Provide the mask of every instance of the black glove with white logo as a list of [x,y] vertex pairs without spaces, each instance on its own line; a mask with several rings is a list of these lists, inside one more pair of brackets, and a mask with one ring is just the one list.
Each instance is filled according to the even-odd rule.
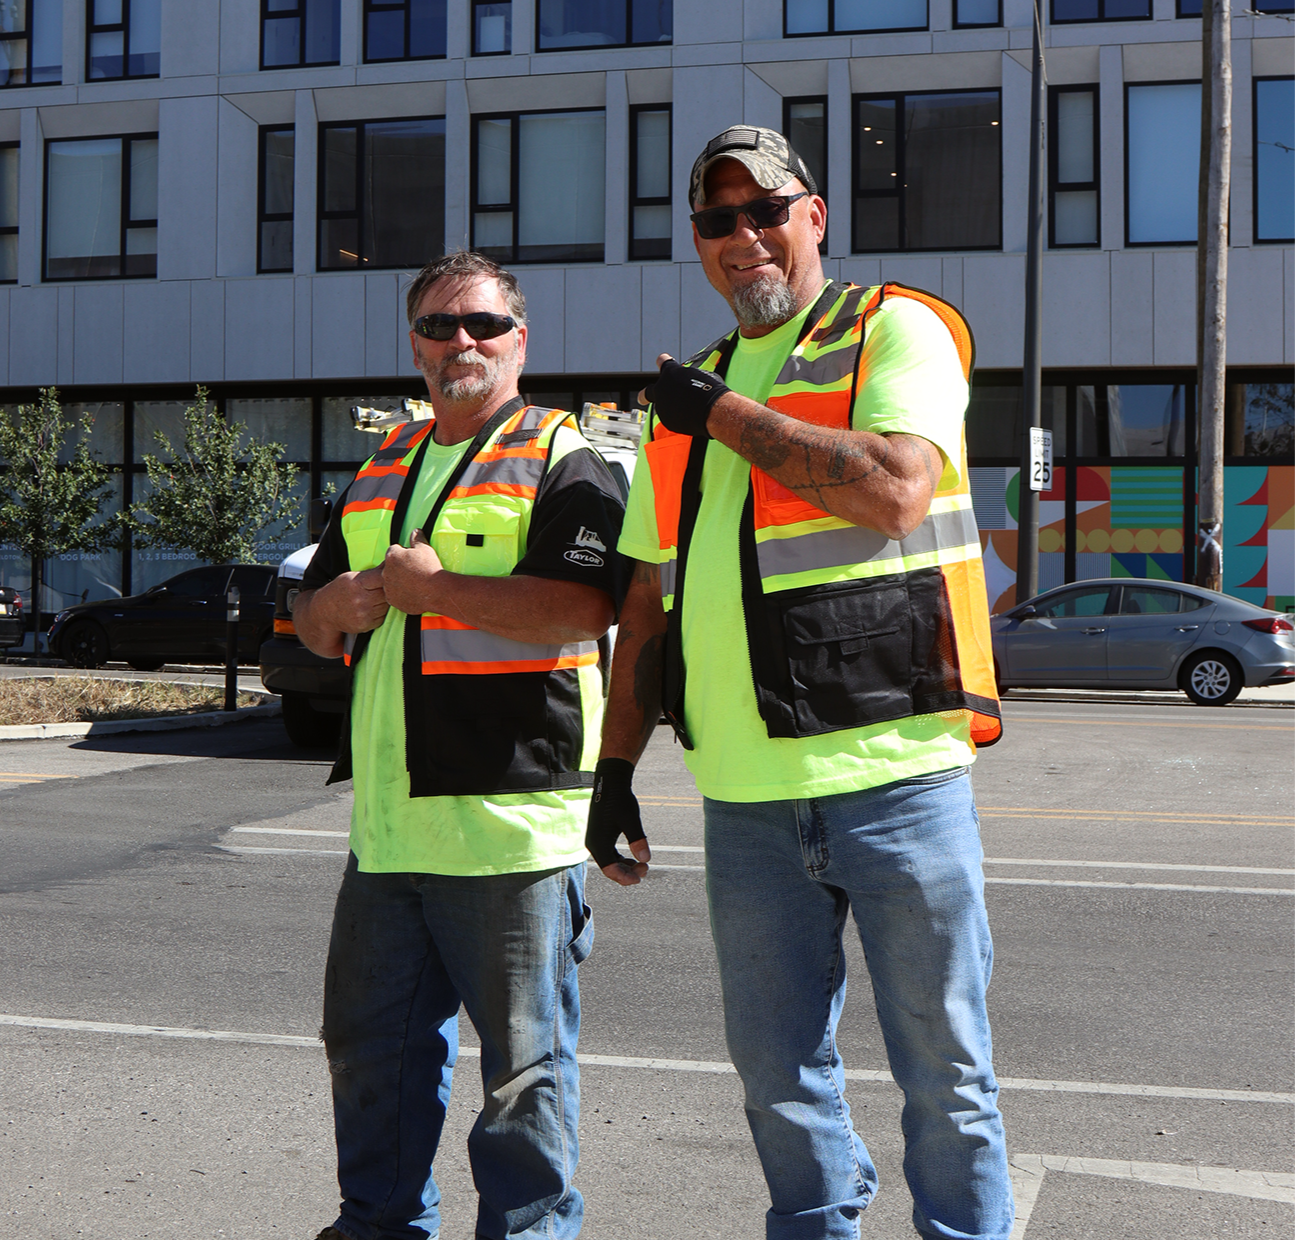
[[633,764],[624,759],[609,758],[598,760],[595,769],[595,779],[585,841],[587,849],[600,869],[618,862],[630,867],[637,864],[634,858],[621,855],[616,848],[617,839],[623,834],[629,843],[645,838],[638,802],[632,790]]
[[663,423],[671,431],[692,436],[707,436],[706,425],[711,407],[719,398],[730,390],[716,374],[669,359],[662,363],[657,380],[646,388],[645,394]]

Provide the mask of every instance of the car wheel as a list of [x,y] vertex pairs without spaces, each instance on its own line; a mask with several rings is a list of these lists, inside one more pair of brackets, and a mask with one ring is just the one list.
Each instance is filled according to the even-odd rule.
[[164,664],[165,660],[161,658],[134,658],[127,660],[128,666],[137,671],[146,672],[158,671]]
[[69,627],[61,642],[62,656],[75,667],[90,669],[102,666],[109,658],[109,645],[106,633],[99,624],[91,620],[82,620],[74,623]]
[[335,748],[340,734],[341,714],[319,711],[312,706],[308,697],[304,694],[285,692],[282,696],[282,708],[285,727],[290,740],[297,746],[305,748]]
[[1180,679],[1180,687],[1194,704],[1202,706],[1223,706],[1232,702],[1244,686],[1244,678],[1241,668],[1231,656],[1217,651],[1206,651],[1193,656],[1184,666]]

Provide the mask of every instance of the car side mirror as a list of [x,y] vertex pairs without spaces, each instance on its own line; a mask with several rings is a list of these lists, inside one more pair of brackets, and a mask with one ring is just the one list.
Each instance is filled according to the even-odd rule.
[[159,584],[152,587],[145,593],[148,595],[164,594],[168,592],[168,587],[164,584]]
[[1032,618],[1038,615],[1037,610],[1033,605],[1027,605],[1017,610],[1014,614],[1014,618],[1021,619]]

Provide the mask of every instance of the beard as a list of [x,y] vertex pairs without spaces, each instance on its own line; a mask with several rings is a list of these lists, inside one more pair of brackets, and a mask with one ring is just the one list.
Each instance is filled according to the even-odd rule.
[[[442,358],[439,362],[430,362],[419,367],[431,387],[451,404],[469,404],[483,399],[496,389],[514,367],[518,349],[516,341],[508,353],[493,357],[486,356],[474,349]],[[479,368],[479,373],[450,377],[448,373],[449,368],[456,365],[471,365]]]
[[731,304],[740,326],[748,328],[759,327],[776,327],[792,318],[797,310],[796,298],[785,280],[773,275],[765,275],[740,288],[733,290]]

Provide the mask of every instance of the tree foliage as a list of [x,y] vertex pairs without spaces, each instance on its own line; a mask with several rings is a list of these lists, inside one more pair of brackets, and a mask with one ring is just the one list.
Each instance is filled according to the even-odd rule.
[[13,543],[31,563],[32,607],[39,633],[39,602],[43,563],[50,556],[72,551],[99,551],[121,537],[116,519],[96,522],[111,486],[110,471],[89,446],[94,417],[87,413],[81,418],[75,444],[68,453],[70,435],[79,426],[64,416],[56,388],[41,389],[36,405],[19,405],[13,415],[0,409],[0,542]]
[[298,476],[294,466],[280,462],[286,446],[275,442],[263,443],[251,436],[245,424],[227,421],[208,401],[208,391],[200,386],[184,414],[184,445],[177,450],[162,430],[154,433],[167,461],[149,453],[143,457],[151,493],[131,506],[127,520],[136,546],[192,551],[202,560],[216,564],[254,560],[256,543],[267,530],[290,520],[290,514],[280,512]]

